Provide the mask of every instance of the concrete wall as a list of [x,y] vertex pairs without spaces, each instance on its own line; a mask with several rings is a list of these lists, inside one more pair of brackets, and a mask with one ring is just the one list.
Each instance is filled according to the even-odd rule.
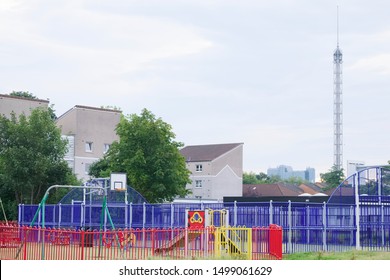
[[33,99],[18,97],[7,95],[0,94],[0,114],[5,115],[8,119],[13,111],[18,117],[20,114],[24,114],[27,116],[29,116],[32,110],[39,107],[44,108],[48,108],[49,102],[48,100]]

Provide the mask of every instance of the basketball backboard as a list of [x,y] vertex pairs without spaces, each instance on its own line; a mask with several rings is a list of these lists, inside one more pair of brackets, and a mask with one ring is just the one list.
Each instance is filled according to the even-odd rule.
[[126,191],[127,187],[127,177],[126,173],[111,173],[110,180],[110,189],[113,191]]

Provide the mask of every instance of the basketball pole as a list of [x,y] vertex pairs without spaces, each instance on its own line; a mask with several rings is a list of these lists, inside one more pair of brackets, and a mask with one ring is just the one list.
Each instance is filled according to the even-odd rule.
[[[115,226],[112,220],[107,204],[107,190],[106,181],[105,181],[103,202],[102,209],[100,225],[99,248],[98,256],[100,259],[100,248],[103,244],[102,235],[102,229],[104,222],[104,217],[107,215],[109,222],[115,235],[115,238],[117,242],[118,248],[119,250],[120,248],[120,241],[118,235],[118,234],[115,230]],[[123,252],[121,252],[122,256],[123,259],[124,257]]]

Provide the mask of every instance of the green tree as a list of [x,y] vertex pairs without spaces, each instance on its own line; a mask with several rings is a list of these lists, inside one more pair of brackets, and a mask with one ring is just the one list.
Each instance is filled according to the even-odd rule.
[[[61,139],[61,132],[56,126],[49,111],[41,108],[33,109],[29,118],[23,114],[18,117],[12,114],[10,120],[4,116],[0,116],[0,194],[3,201],[7,198],[10,207],[14,207],[20,203],[36,204],[41,200],[45,192],[50,185],[59,184],[74,184],[78,182],[63,158],[66,152],[66,141]],[[53,192],[52,200],[65,191],[63,190]],[[15,212],[11,209],[8,209],[12,216]]]
[[172,131],[172,127],[160,118],[157,119],[150,111],[144,109],[140,115],[133,114],[122,118],[116,129],[117,133],[119,137],[119,141],[112,144],[109,151],[104,158],[92,164],[90,174],[96,177],[103,177],[107,176],[112,172],[126,172],[129,185],[130,185],[144,196],[149,202],[153,203],[167,201],[171,201],[177,196],[185,196],[188,192],[185,187],[187,183],[191,182],[189,178],[190,172],[186,167],[185,159],[180,153],[179,148],[183,146],[182,143],[174,141],[175,135]]
[[259,174],[255,174],[254,172],[248,172],[250,173],[244,172],[243,175],[243,184],[270,184],[279,182],[283,182],[283,180],[278,176],[273,175],[269,176],[261,171]]
[[13,91],[8,95],[13,96],[27,98],[34,99],[38,99],[38,98],[28,91]]
[[243,184],[259,184],[259,180],[256,178],[256,174],[253,172],[248,172],[250,173],[244,172],[243,175]]
[[320,174],[321,181],[327,184],[326,190],[329,189],[331,189],[337,187],[343,182],[345,178],[343,169],[338,169],[337,166],[333,166],[328,172]]
[[283,181],[286,183],[298,185],[302,184],[306,182],[307,182],[307,181],[299,177],[293,177],[295,176],[288,178]]

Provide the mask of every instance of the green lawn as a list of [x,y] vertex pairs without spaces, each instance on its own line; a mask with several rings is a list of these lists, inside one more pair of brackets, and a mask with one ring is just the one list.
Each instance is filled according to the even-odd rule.
[[299,253],[289,254],[283,255],[283,260],[390,260],[390,252],[381,252],[363,251],[359,251],[353,250],[355,251],[341,252],[313,252]]

